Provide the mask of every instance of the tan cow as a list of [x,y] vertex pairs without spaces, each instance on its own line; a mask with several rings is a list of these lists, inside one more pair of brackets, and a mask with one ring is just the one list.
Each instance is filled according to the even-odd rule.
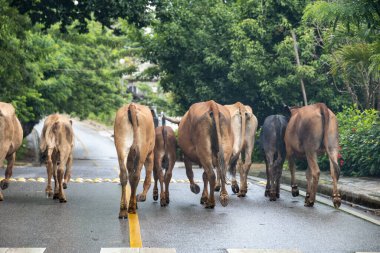
[[308,164],[308,169],[306,175],[308,183],[307,192],[305,199],[305,206],[310,207],[314,205],[319,178],[320,170],[317,161],[317,155],[327,152],[330,162],[330,171],[333,182],[333,202],[336,209],[341,205],[341,199],[337,187],[337,183],[339,178],[340,170],[337,160],[339,143],[338,142],[338,126],[336,117],[332,111],[328,109],[326,105],[322,103],[315,104],[298,108],[290,108],[291,116],[285,134],[285,140],[287,156],[291,173],[292,195],[297,197],[299,193],[297,185],[295,183],[295,168],[294,157],[306,157]]
[[[4,191],[9,185],[9,180],[12,175],[12,172],[16,156],[16,152],[22,144],[23,135],[23,131],[20,123],[15,113],[15,109],[11,104],[0,102],[0,167],[3,167],[3,162],[5,158],[7,161],[7,167],[5,173],[5,178],[0,183],[0,188]],[[0,190],[0,201],[3,201],[3,196]]]
[[[149,189],[151,182],[151,178],[154,162],[155,128],[152,115],[150,110],[147,106],[131,103],[120,108],[117,112],[114,125],[114,139],[117,152],[120,171],[120,180],[122,187],[122,191],[120,207],[119,218],[127,218],[128,213],[136,213],[137,206],[136,199],[140,201],[145,201],[147,192]],[[136,197],[136,192],[140,177],[141,170],[143,165],[146,167],[146,176],[142,193]],[[126,187],[128,182],[128,178],[131,188],[131,192],[128,210],[127,207],[127,198]]]
[[[194,177],[192,169],[192,162],[196,163],[204,168],[203,178],[204,184],[204,188],[201,200],[201,204],[205,204],[205,208],[214,208],[215,204],[214,193],[216,178],[213,168],[220,170],[221,180],[221,186],[220,201],[223,206],[228,205],[228,194],[225,187],[227,163],[230,159],[232,154],[233,138],[231,127],[230,116],[228,110],[223,106],[211,101],[197,103],[193,104],[180,121],[178,133],[178,143],[183,151],[187,176],[190,182],[191,191],[195,193],[199,193],[200,189],[198,185],[194,183]],[[207,188],[209,182],[210,193]]]
[[[230,163],[230,172],[232,176],[231,188],[234,193],[238,193],[237,197],[245,197],[248,189],[247,184],[247,178],[251,164],[252,164],[251,157],[254,146],[255,140],[255,136],[258,124],[256,116],[254,115],[250,106],[246,106],[239,102],[231,105],[225,105],[229,112],[231,117],[231,126],[234,138],[233,150],[232,157]],[[240,191],[238,184],[236,180],[236,167],[237,165],[240,175]],[[218,184],[216,189],[218,191]]]
[[[47,117],[44,124],[41,136],[40,147],[41,154],[46,158],[46,163],[48,179],[48,183],[45,191],[48,197],[53,197],[53,199],[58,199],[62,203],[67,202],[67,200],[64,191],[66,188],[71,176],[71,170],[73,158],[72,154],[74,145],[74,135],[72,125],[72,121],[66,116],[58,114],[52,114]],[[54,196],[53,193],[51,183],[52,175],[54,178]]]
[[[154,179],[153,199],[158,201],[158,191],[157,182],[159,179],[161,188],[160,197],[160,202],[161,206],[165,206],[170,203],[169,192],[169,186],[172,175],[172,173],[176,159],[176,137],[174,132],[171,127],[167,126],[160,126],[155,129],[155,136],[154,159],[154,167],[153,171]],[[163,169],[165,169],[165,174],[163,174]],[[164,182],[165,184],[165,191],[164,188]]]

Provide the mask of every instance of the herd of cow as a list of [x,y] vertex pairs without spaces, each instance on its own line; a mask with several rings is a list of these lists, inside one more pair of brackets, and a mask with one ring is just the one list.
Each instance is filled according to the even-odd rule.
[[[215,208],[214,191],[220,191],[220,203],[226,207],[229,197],[226,188],[227,169],[232,177],[231,184],[232,191],[239,197],[245,197],[247,193],[247,180],[258,122],[250,107],[238,102],[232,105],[222,105],[212,101],[194,103],[179,121],[165,117],[170,121],[179,124],[178,133],[178,144],[184,155],[184,161],[191,191],[197,194],[201,188],[195,183],[192,164],[196,164],[204,169],[203,176],[204,186],[200,202],[207,208]],[[336,116],[325,104],[320,103],[301,107],[289,107],[290,117],[273,115],[266,118],[262,127],[260,142],[265,155],[267,178],[265,194],[272,202],[280,196],[280,182],[284,160],[288,160],[291,177],[292,196],[298,196],[299,192],[295,180],[295,157],[306,157],[308,163],[307,178],[307,193],[305,199],[305,206],[314,206],[320,170],[316,159],[319,154],[326,153],[330,161],[330,170],[333,181],[333,204],[338,208],[341,202],[337,186],[340,170],[337,160],[338,152],[338,130]],[[167,126],[155,127],[152,112],[147,106],[131,103],[120,108],[117,112],[114,124],[114,138],[120,170],[121,196],[119,218],[125,218],[130,213],[136,213],[137,201],[145,201],[151,182],[152,171],[154,178],[153,200],[159,200],[162,207],[170,203],[169,186],[176,157],[177,140],[173,130]],[[46,118],[41,135],[40,152],[46,163],[48,178],[47,195],[62,202],[67,202],[64,192],[70,179],[73,157],[74,135],[71,120],[64,115],[54,114]],[[0,102],[0,168],[5,158],[8,162],[4,178],[0,183],[2,191],[8,187],[15,159],[15,153],[22,143],[22,129],[11,104]],[[144,164],[146,173],[142,194],[136,194],[141,171]],[[127,187],[128,181],[131,189],[129,204],[127,207]],[[240,188],[236,178],[236,170],[240,171]],[[52,175],[54,179],[54,193],[51,184]],[[157,185],[160,181],[160,195]],[[0,200],[4,200],[1,191]]]

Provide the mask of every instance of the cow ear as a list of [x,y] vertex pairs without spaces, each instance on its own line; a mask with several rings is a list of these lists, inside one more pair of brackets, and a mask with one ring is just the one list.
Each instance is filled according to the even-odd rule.
[[290,117],[291,115],[291,108],[287,105],[283,103],[283,112],[285,116]]
[[69,120],[71,125],[72,125],[72,120],[71,119]]

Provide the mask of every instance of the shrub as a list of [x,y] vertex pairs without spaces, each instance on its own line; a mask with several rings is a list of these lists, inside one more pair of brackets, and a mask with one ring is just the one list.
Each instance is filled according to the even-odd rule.
[[340,151],[343,161],[342,171],[344,175],[359,176],[380,176],[380,121],[379,112],[373,109],[365,110],[362,112],[355,106],[350,108],[344,108],[343,112],[338,113],[337,116],[339,124],[340,142],[341,149]]

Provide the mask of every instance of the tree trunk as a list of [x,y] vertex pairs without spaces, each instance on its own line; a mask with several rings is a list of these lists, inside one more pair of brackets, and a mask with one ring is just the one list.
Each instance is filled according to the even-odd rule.
[[[294,30],[291,30],[291,32],[293,40],[295,55],[296,60],[297,64],[297,66],[301,66],[300,60],[299,58],[297,42],[296,37]],[[308,105],[306,93],[304,84],[302,76],[300,79],[301,87],[304,103],[304,105]]]

